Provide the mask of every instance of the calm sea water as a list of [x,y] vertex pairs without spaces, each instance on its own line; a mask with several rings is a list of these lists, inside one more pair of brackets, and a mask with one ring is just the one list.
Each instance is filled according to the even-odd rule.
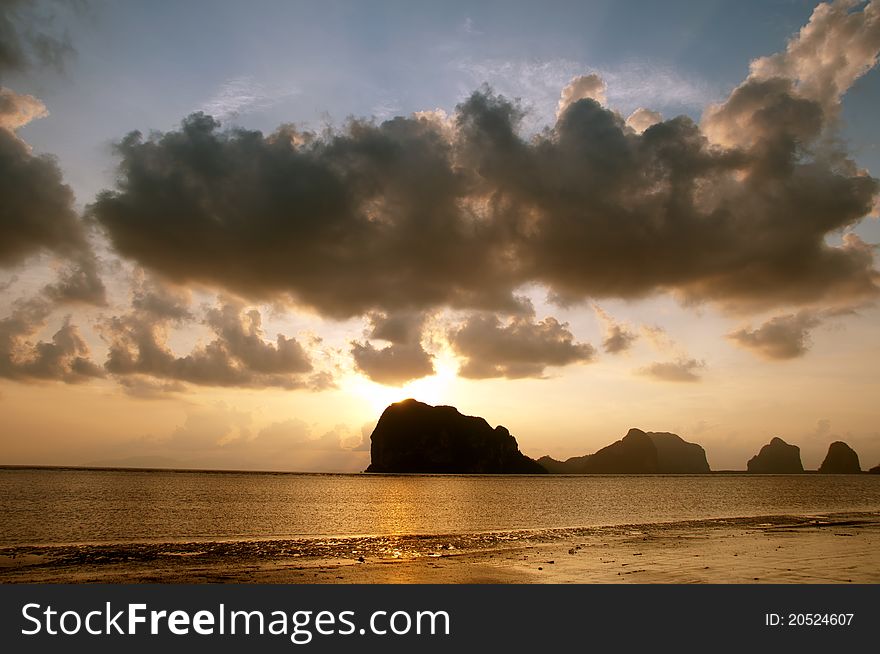
[[835,512],[880,510],[880,475],[825,476],[815,475],[767,476],[731,475],[679,476],[391,476],[44,469],[0,469],[0,546],[19,545],[249,539],[402,534],[444,534],[531,529],[547,529],[781,514],[818,514]]

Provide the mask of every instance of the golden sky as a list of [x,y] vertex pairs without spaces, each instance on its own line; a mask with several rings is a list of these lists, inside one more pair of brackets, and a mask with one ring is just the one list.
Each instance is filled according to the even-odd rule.
[[[879,6],[839,1],[785,21],[767,39],[777,54],[752,53],[719,89],[710,70],[593,65],[549,54],[526,61],[486,54],[502,37],[482,32],[470,16],[454,29],[455,51],[438,47],[432,67],[451,89],[437,104],[416,104],[417,81],[390,85],[359,118],[355,92],[350,107],[301,71],[280,86],[234,72],[252,59],[216,63],[225,80],[211,99],[192,107],[172,85],[150,113],[148,102],[134,107],[109,83],[99,107],[84,108],[71,80],[90,82],[109,51],[121,58],[109,77],[147,85],[144,43],[105,39],[119,7],[92,25],[105,56],[75,38],[88,29],[66,14],[38,22],[40,3],[10,4],[1,18],[8,50],[0,61],[0,464],[129,465],[354,472],[369,464],[369,434],[385,405],[408,397],[448,405],[510,428],[526,455],[562,458],[589,453],[623,436],[629,428],[674,432],[705,447],[712,469],[738,469],[774,435],[800,446],[805,468],[817,468],[833,439],[854,446],[865,469],[880,462],[877,239],[880,184],[865,164],[876,159],[878,131],[867,116],[879,91]],[[305,95],[328,110],[311,123],[299,103]],[[544,26],[541,43],[562,47],[564,28]],[[645,39],[638,54],[647,62],[660,44]],[[70,142],[84,133],[95,141],[71,153]],[[193,40],[189,71],[208,44]],[[321,64],[328,73],[354,64],[329,59]]]

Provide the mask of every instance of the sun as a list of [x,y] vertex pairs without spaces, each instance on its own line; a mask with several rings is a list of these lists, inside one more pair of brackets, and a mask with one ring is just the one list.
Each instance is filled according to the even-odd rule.
[[410,398],[434,405],[446,403],[452,385],[456,378],[457,366],[454,361],[439,359],[435,361],[435,374],[430,376],[410,381],[399,387],[380,384],[372,381],[360,375],[353,375],[349,380],[349,388],[350,392],[366,401],[377,416],[390,404]]

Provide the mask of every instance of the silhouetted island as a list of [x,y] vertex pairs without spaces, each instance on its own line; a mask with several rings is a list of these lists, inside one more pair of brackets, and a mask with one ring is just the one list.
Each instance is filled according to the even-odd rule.
[[773,437],[768,445],[763,446],[758,454],[750,459],[747,464],[747,471],[753,473],[784,474],[805,472],[800,457],[800,451],[798,446],[790,445],[778,437]]
[[686,442],[676,434],[661,432],[647,432],[633,428],[622,439],[603,448],[591,455],[570,458],[565,461],[558,461],[546,455],[537,461],[550,472],[557,474],[675,474],[706,473],[710,472],[704,449],[698,444]]
[[831,444],[824,460],[818,470],[819,473],[836,474],[853,474],[861,472],[859,458],[856,452],[844,442],[836,441]]
[[878,465],[871,468],[868,472],[872,474],[880,474],[880,464],[878,464]]
[[518,474],[546,474],[546,470],[534,460],[522,454],[514,437],[502,426],[492,428],[484,418],[462,415],[456,408],[449,406],[433,406],[409,399],[387,406],[371,436],[371,463],[365,472],[384,473]]

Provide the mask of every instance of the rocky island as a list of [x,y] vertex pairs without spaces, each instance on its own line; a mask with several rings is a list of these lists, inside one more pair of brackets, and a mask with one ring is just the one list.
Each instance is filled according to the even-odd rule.
[[[521,453],[516,440],[504,426],[492,427],[484,418],[464,415],[453,406],[432,406],[412,399],[390,404],[383,412],[371,436],[371,462],[366,472],[375,473],[500,474],[706,474],[711,472],[704,448],[699,444],[686,441],[676,434],[667,432],[648,432],[635,428],[630,429],[624,437],[591,454],[569,458],[563,461],[545,455],[536,461]],[[749,473],[778,474],[804,473],[799,447],[774,436],[746,465]],[[828,474],[855,474],[861,472],[858,454],[844,442],[836,441],[831,444],[818,472]],[[867,471],[880,474],[880,465]]]
[[449,406],[433,406],[410,399],[387,406],[371,436],[371,462],[366,472],[379,473],[516,474],[546,474],[546,470],[535,461],[520,452],[516,440],[504,426],[498,426],[493,429],[484,418],[462,415],[456,408]]
[[804,469],[800,457],[800,450],[798,446],[788,444],[779,437],[773,437],[768,445],[763,446],[758,454],[750,459],[747,464],[747,470],[752,473],[779,474],[802,473]]
[[594,454],[570,458],[565,461],[558,461],[546,455],[537,461],[552,474],[697,474],[710,472],[704,449],[698,444],[686,442],[676,434],[661,432],[647,432],[633,428],[621,439],[599,450]]
[[860,464],[858,454],[848,445],[841,441],[834,441],[829,447],[828,453],[818,470],[819,473],[834,474],[856,474],[861,472]]

